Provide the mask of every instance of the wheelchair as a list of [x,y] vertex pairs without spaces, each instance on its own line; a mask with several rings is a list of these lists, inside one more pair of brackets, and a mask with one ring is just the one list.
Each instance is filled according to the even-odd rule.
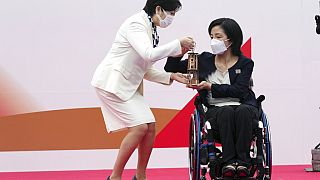
[[[211,180],[229,179],[231,178],[222,178],[222,159],[223,153],[221,149],[216,145],[219,142],[213,142],[214,154],[213,152],[214,160],[209,160],[207,148],[208,143],[206,138],[207,132],[206,125],[205,112],[205,108],[201,101],[200,97],[198,95],[194,102],[196,108],[191,116],[190,122],[189,143],[189,172],[190,180],[206,180],[208,173]],[[267,180],[271,179],[272,161],[272,151],[270,139],[271,139],[269,124],[267,118],[266,114],[262,110],[261,104],[265,97],[264,95],[260,95],[257,99],[258,104],[259,118],[258,122],[254,122],[253,129],[253,135],[251,143],[250,152],[251,164],[249,168],[249,176],[241,179],[247,179]],[[240,179],[236,177],[230,179]]]

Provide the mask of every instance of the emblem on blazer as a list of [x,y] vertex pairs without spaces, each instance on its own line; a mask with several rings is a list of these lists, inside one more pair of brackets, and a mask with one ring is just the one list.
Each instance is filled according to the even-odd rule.
[[237,74],[241,74],[241,69],[236,69],[235,72]]

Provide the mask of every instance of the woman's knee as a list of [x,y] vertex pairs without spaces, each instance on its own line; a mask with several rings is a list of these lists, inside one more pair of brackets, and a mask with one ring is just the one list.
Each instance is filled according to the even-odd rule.
[[223,124],[229,124],[234,122],[234,109],[230,106],[222,106],[221,108],[220,106],[217,114],[217,120],[218,124],[222,125]]
[[155,134],[156,128],[155,127],[155,123],[148,123],[148,128],[147,133],[150,134]]
[[235,113],[238,114],[246,115],[251,116],[250,106],[248,105],[243,104],[239,105],[235,110]]
[[242,122],[242,123],[246,122],[251,123],[254,118],[255,120],[256,116],[253,108],[254,108],[256,107],[252,107],[248,105],[240,105],[240,106],[236,108],[235,112],[236,118],[237,119],[236,122]]
[[218,111],[221,113],[219,114],[233,114],[234,113],[234,109],[230,106],[223,106],[221,107],[220,107]]
[[148,128],[149,130],[148,124],[142,124],[137,126],[131,127],[129,128],[129,132],[132,133],[133,133],[139,136],[144,136],[147,132],[148,134]]
[[230,120],[234,118],[234,109],[230,106],[223,106],[219,108],[218,113],[217,119],[224,119],[222,120],[227,121],[229,118]]

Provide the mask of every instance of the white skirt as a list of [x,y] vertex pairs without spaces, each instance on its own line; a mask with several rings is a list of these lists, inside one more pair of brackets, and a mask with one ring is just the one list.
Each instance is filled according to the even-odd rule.
[[102,104],[101,109],[103,115],[107,130],[109,133],[112,132],[122,130],[129,127],[132,127],[143,124],[155,122],[154,116],[150,108],[146,103],[143,96],[137,91],[128,101],[124,101],[115,95],[98,88],[95,88],[98,96]]

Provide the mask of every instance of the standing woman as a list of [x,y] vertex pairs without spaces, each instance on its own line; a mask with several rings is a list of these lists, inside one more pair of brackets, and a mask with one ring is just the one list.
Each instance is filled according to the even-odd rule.
[[165,28],[171,24],[176,12],[181,9],[181,4],[179,0],[147,0],[145,7],[142,11],[128,18],[121,26],[117,33],[111,48],[107,55],[97,68],[95,72],[91,83],[96,89],[97,94],[102,103],[102,111],[108,132],[112,132],[124,129],[128,129],[128,133],[123,139],[112,173],[107,179],[116,180],[120,180],[125,166],[136,147],[138,147],[138,160],[136,174],[133,179],[146,180],[146,169],[152,150],[155,137],[155,119],[149,107],[142,96],[142,81],[145,79],[150,81],[169,85],[174,80],[181,83],[187,83],[187,79],[180,73],[167,73],[153,68],[153,64],[157,61],[169,56],[176,56],[182,53],[182,49],[191,49],[194,45],[193,39],[189,37],[174,40],[161,46],[157,46],[159,41],[159,37],[157,33],[157,26]]

